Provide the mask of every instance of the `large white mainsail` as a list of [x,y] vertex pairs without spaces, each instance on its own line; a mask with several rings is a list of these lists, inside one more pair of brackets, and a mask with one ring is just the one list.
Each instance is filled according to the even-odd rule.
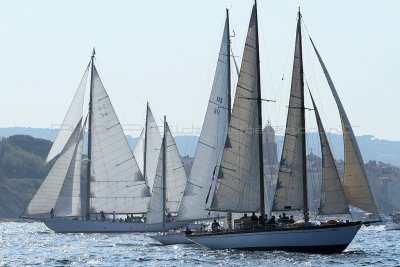
[[[79,121],[62,151],[60,151],[58,156],[55,160],[53,165],[49,172],[23,214],[22,217],[39,218],[48,217],[51,210],[54,208],[54,216],[75,216],[80,214],[78,213],[74,213],[79,211],[75,201],[69,203],[65,202],[61,203],[56,207],[57,202],[59,199],[60,193],[63,187],[65,180],[75,181],[80,179],[80,172],[78,173],[74,172],[76,161],[76,154],[79,150],[80,139],[81,135],[81,121]],[[67,177],[73,175],[78,177]],[[75,195],[77,199],[80,195]],[[74,194],[79,193],[75,191]]]
[[292,75],[291,87],[286,127],[283,147],[280,164],[274,200],[272,210],[276,211],[287,210],[299,210],[303,209],[304,200],[303,197],[303,182],[306,177],[304,177],[305,156],[304,145],[305,140],[304,137],[304,117],[302,114],[304,111],[304,92],[302,70],[303,72],[302,63],[301,30],[300,17],[297,26],[295,50]]
[[230,71],[229,67],[230,55],[230,51],[228,51],[229,43],[229,22],[227,17],[225,24],[219,55],[212,88],[204,121],[190,175],[187,182],[182,200],[177,217],[178,221],[207,219],[208,211],[204,209],[207,208],[205,201],[209,188],[211,179],[214,169],[220,165],[222,155],[226,140],[230,108],[228,99],[230,88]]
[[323,61],[311,38],[310,39],[316,53],[325,75],[338,108],[341,120],[344,144],[344,171],[343,186],[346,198],[350,205],[360,208],[373,214],[379,218],[379,213],[374,201],[373,196],[368,183],[366,172],[362,156],[352,128],[349,120],[331,78]]
[[70,138],[78,123],[82,119],[83,115],[83,106],[86,86],[90,63],[86,69],[82,78],[80,82],[77,90],[71,103],[61,126],[59,130],[56,138],[48,154],[46,161],[47,162],[51,161],[54,158],[63,150],[66,144]]
[[133,153],[139,165],[139,167],[151,192],[153,186],[157,165],[162,139],[158,126],[151,110],[149,104],[147,104],[146,117],[146,123],[144,128],[142,131]]
[[318,212],[319,215],[326,215],[349,214],[349,209],[337,169],[333,156],[321,119],[317,108],[313,98],[310,91],[310,94],[317,123],[321,146],[322,160],[322,185],[320,205]]
[[107,93],[101,81],[95,66],[93,66],[92,95],[91,103],[92,107],[91,126],[91,164],[90,203],[91,211],[98,212],[102,210],[106,212],[127,213],[143,213],[147,211],[148,203],[150,195],[146,184],[124,134],[120,123],[113,108]]
[[156,173],[149,209],[146,220],[146,224],[156,224],[164,222],[164,216],[169,213],[172,214],[177,212],[183,195],[187,178],[180,155],[175,142],[169,128],[168,124],[165,121],[164,125],[165,131],[160,151]]
[[256,6],[254,6],[252,12],[244,50],[241,68],[238,80],[237,87],[228,132],[227,143],[231,146],[227,146],[224,150],[220,168],[218,179],[210,208],[211,210],[241,212],[259,211],[261,206],[260,201],[260,164],[259,129],[259,120],[260,116],[257,103],[261,97],[259,94],[259,80],[257,21]]

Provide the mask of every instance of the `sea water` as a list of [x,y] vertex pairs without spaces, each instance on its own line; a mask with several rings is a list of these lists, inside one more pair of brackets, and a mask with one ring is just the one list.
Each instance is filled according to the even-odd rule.
[[342,253],[329,255],[323,254],[294,253],[281,251],[264,252],[264,251],[252,252],[232,250],[213,251],[194,245],[182,245],[162,246],[149,237],[150,233],[146,234],[133,233],[125,234],[57,234],[48,229],[45,225],[39,222],[30,223],[12,222],[0,222],[0,266],[29,266],[33,265],[52,266],[219,266],[288,266],[335,266],[339,265],[348,266],[360,265],[369,266],[400,266],[400,231],[385,231],[383,225],[362,227],[349,247]]

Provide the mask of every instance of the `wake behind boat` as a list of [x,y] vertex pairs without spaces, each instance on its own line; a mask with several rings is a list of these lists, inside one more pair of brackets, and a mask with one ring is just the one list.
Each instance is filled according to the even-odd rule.
[[306,137],[305,110],[314,110],[321,142],[322,162],[322,175],[321,198],[317,217],[350,216],[349,205],[357,207],[372,214],[379,221],[379,215],[370,190],[362,158],[349,121],[328,73],[316,48],[314,49],[320,62],[337,105],[342,124],[345,156],[345,171],[342,185],[322,122],[310,91],[313,109],[306,109],[304,102],[304,86],[301,25],[301,15],[299,10],[298,16],[294,59],[286,128],[276,190],[271,212],[302,212],[302,223],[276,222],[274,216],[267,221],[265,208],[262,131],[261,93],[257,8],[255,3],[252,11],[232,113],[228,133],[229,147],[225,147],[210,210],[240,213],[259,212],[259,217],[253,214],[255,219],[251,225],[244,223],[248,218],[244,218],[238,221],[238,226],[235,230],[225,231],[215,227],[211,233],[200,233],[187,237],[194,242],[211,249],[273,250],[277,249],[284,250],[330,253],[342,252],[349,245],[362,225],[361,221],[345,221],[329,220],[325,222],[311,222],[309,210],[307,176]]

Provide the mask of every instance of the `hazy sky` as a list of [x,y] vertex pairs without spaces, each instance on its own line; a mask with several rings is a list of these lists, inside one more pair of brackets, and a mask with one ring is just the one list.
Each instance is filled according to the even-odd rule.
[[[121,121],[130,134],[136,135],[144,120],[146,100],[150,102],[153,111],[161,123],[162,116],[166,114],[173,131],[189,133],[189,129],[201,127],[210,92],[220,44],[225,16],[225,8],[230,8],[231,26],[237,36],[231,39],[239,65],[253,0],[211,0],[193,1],[187,0],[113,1],[97,0],[89,1],[19,0],[0,2],[0,84],[1,88],[0,127],[22,126],[51,128],[59,125],[62,121],[85,68],[90,58],[92,47],[97,47],[96,63],[101,77]],[[301,6],[304,21],[303,30],[304,38],[310,33],[328,68],[357,135],[370,134],[383,139],[400,140],[399,72],[400,52],[399,17],[400,1],[337,0],[333,1],[307,0],[258,0],[259,11],[262,88],[263,98],[276,99],[277,103],[263,103],[264,119],[270,118],[272,125],[282,130],[285,124],[293,55],[297,9]],[[320,108],[326,128],[332,131],[340,130],[338,117],[329,89],[309,43],[305,41],[304,54],[306,78]]]

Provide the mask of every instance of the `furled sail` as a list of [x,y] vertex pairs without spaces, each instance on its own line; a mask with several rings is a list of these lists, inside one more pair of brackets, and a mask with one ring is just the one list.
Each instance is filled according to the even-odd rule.
[[247,212],[260,210],[260,169],[259,136],[258,121],[260,116],[257,103],[260,99],[258,77],[259,73],[258,66],[257,18],[256,6],[254,6],[252,12],[243,55],[242,63],[237,85],[228,132],[227,144],[231,145],[225,147],[219,170],[215,172],[218,176],[217,182],[210,209],[218,211]]
[[150,194],[146,184],[124,134],[120,123],[113,108],[108,95],[102,83],[95,67],[93,68],[92,93],[92,114],[91,131],[92,135],[91,146],[91,180],[90,205],[93,212],[98,212],[102,210],[105,212],[128,213],[143,213],[147,211]]
[[310,94],[317,123],[320,138],[322,159],[322,190],[321,194],[320,207],[318,211],[319,215],[328,215],[347,214],[349,213],[349,209],[340,179],[333,156],[321,119],[313,98],[310,91]]
[[180,202],[181,202],[187,179],[183,164],[176,145],[167,123],[165,123],[165,137],[162,142],[161,150],[159,156],[152,194],[149,209],[146,220],[146,224],[155,224],[163,222],[164,218],[168,213],[172,214],[177,212]]
[[227,134],[228,122],[228,115],[230,111],[228,97],[230,89],[229,86],[230,73],[228,61],[230,60],[230,51],[228,51],[229,33],[229,23],[227,18],[222,39],[214,80],[207,109],[194,160],[190,175],[185,188],[184,195],[178,212],[177,221],[190,220],[198,220],[207,218],[208,212],[204,209],[207,208],[205,201],[209,188],[212,175],[215,168],[220,165]]
[[46,162],[50,161],[58,155],[64,148],[66,144],[70,138],[73,131],[75,130],[78,123],[82,119],[83,115],[83,105],[84,101],[85,91],[89,69],[89,65],[88,65],[81,80],[70,106],[68,110],[61,126],[59,130],[56,138],[51,148],[47,157]]
[[307,179],[304,175],[305,159],[305,151],[304,124],[305,126],[303,111],[304,113],[304,95],[302,60],[301,33],[301,26],[299,18],[297,27],[295,49],[292,76],[290,96],[284,141],[279,170],[274,200],[272,209],[273,211],[290,210],[299,210],[303,209],[304,202],[303,195],[303,180]]
[[340,115],[343,133],[344,145],[344,171],[343,186],[347,202],[351,205],[360,208],[373,214],[379,217],[379,213],[375,204],[372,193],[369,186],[363,159],[358,146],[352,127],[336,90],[332,80],[320,55],[314,44],[310,38],[331,90],[337,105]]
[[[22,217],[37,218],[49,217],[51,209],[54,209],[54,215],[59,216],[67,216],[76,215],[78,214],[71,214],[78,211],[75,201],[72,203],[68,203],[72,206],[68,207],[59,205],[56,208],[56,204],[59,198],[65,180],[76,180],[75,178],[67,176],[74,175],[78,175],[77,180],[80,176],[80,174],[74,172],[74,166],[76,162],[76,155],[79,150],[79,146],[80,142],[79,138],[81,130],[81,121],[79,121],[62,151],[60,151],[52,167],[23,214]],[[69,204],[64,202],[64,206]],[[70,213],[65,211],[71,211]]]

